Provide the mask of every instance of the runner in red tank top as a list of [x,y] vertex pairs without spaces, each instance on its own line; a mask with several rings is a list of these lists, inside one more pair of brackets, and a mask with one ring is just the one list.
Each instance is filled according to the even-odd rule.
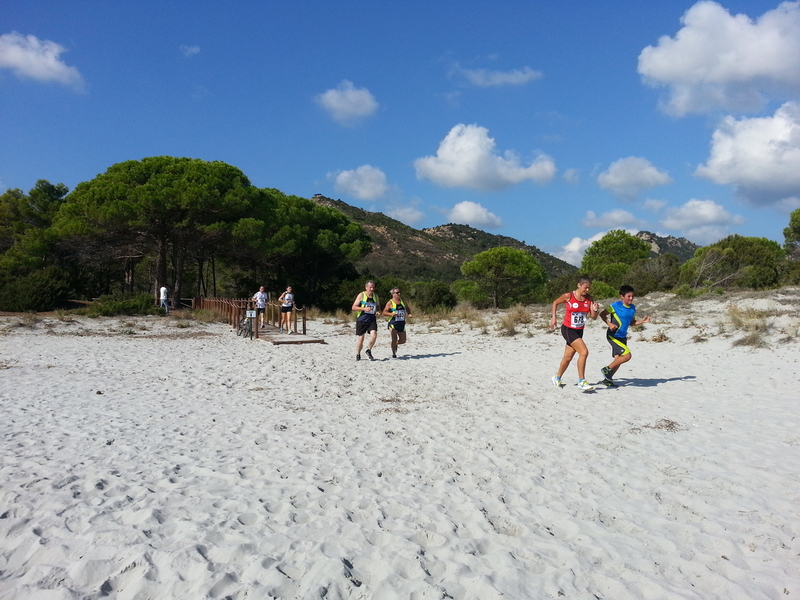
[[557,307],[561,304],[565,304],[565,315],[561,328],[561,332],[566,342],[564,354],[557,373],[552,379],[553,385],[559,388],[564,385],[561,381],[561,377],[568,367],[575,354],[579,355],[577,366],[579,378],[578,386],[583,390],[588,391],[595,389],[585,380],[585,367],[589,352],[582,338],[587,317],[594,319],[598,316],[599,306],[588,293],[591,287],[591,282],[590,278],[583,276],[578,279],[577,288],[574,292],[565,293],[553,302],[552,309],[551,329],[555,328],[557,320],[556,315]]

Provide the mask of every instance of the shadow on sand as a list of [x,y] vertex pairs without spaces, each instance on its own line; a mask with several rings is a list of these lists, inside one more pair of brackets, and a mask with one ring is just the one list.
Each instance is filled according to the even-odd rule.
[[448,353],[427,354],[415,355],[399,355],[397,359],[393,359],[389,358],[382,360],[411,360],[432,358],[459,355],[462,353],[460,352],[452,352]]
[[678,381],[688,381],[696,379],[696,376],[691,376],[656,379],[640,379],[618,380],[614,380],[618,387],[654,387],[666,383]]

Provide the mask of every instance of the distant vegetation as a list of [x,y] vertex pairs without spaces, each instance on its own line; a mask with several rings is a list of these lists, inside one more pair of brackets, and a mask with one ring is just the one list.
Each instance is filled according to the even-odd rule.
[[[71,192],[63,185],[41,180],[27,193],[15,188],[0,195],[0,311],[44,311],[66,306],[69,300],[99,299],[92,313],[150,311],[157,288],[165,284],[174,298],[197,296],[250,297],[261,284],[273,292],[292,284],[300,304],[329,310],[348,306],[368,278],[375,279],[382,297],[392,287],[400,285],[404,295],[422,310],[448,309],[465,300],[478,307],[505,307],[520,303],[547,302],[574,286],[579,269],[526,243],[454,223],[420,231],[379,213],[373,213],[318,195],[310,200],[253,186],[240,170],[224,163],[163,156],[116,164]],[[676,290],[687,296],[711,289],[763,288],[800,283],[800,209],[792,212],[783,247],[772,240],[734,235],[702,249],[685,240],[641,232],[635,236],[614,230],[587,249],[581,271],[595,278],[594,294],[613,296],[621,282],[633,285],[640,296],[654,290]]]

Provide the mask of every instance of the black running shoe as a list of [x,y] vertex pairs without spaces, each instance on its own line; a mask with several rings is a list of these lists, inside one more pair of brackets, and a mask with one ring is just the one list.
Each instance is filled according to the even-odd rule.
[[392,356],[392,358],[397,358],[397,357],[396,353],[393,353]]
[[373,360],[375,360],[372,354],[370,349],[367,349],[365,353],[366,353],[367,357],[372,361]]
[[611,380],[613,376],[612,370],[608,367],[606,366],[601,369],[602,374],[605,380]]
[[361,358],[360,354],[357,354],[356,357],[356,361],[360,361],[361,359]]

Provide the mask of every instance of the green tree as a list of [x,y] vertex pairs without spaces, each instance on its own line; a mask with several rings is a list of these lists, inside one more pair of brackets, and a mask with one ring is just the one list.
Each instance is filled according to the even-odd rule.
[[306,294],[306,303],[316,305],[328,305],[328,294],[334,294],[340,280],[355,278],[357,274],[354,263],[370,252],[371,248],[369,237],[361,226],[351,221],[339,211],[296,196],[286,196],[276,190],[269,190],[277,200],[276,220],[277,228],[268,240],[268,252],[265,259],[276,278],[277,290],[288,284],[297,285],[301,295]]
[[695,287],[741,287],[758,289],[772,287],[779,283],[779,271],[784,252],[778,243],[767,238],[747,237],[734,234],[706,247],[700,248],[696,251],[694,257],[680,267],[680,282]]
[[790,216],[789,226],[783,230],[785,241],[784,248],[788,255],[793,258],[800,259],[800,207],[791,213]]
[[671,289],[677,284],[679,275],[679,259],[673,254],[667,253],[656,257],[638,260],[628,268],[624,278],[624,283],[633,286],[637,294],[642,296],[654,291],[666,291]]
[[457,298],[451,291],[449,286],[443,282],[435,281],[429,282],[415,282],[411,288],[409,295],[416,306],[423,310],[428,310],[439,307],[453,308],[457,303]]
[[49,228],[69,189],[63,184],[52,184],[45,180],[39,180],[27,195],[18,189],[9,190],[0,196],[0,283],[0,310],[49,310],[64,303],[73,292],[74,278],[69,266],[69,256],[58,249],[55,237]]
[[585,252],[580,270],[594,279],[601,280],[614,287],[618,287],[624,283],[625,274],[630,266],[639,260],[648,258],[650,251],[649,243],[622,230],[612,230],[600,239],[594,242]]
[[485,308],[489,306],[488,299],[479,286],[478,283],[472,280],[466,280],[462,279],[456,281],[451,284],[450,289],[456,298],[458,302],[467,302],[479,308]]
[[546,282],[546,273],[538,261],[526,251],[507,247],[497,247],[485,251],[478,254],[471,260],[464,263],[461,267],[462,274],[466,277],[475,281],[481,289],[485,297],[489,299],[493,307],[497,308],[513,301],[518,297],[531,293]]
[[69,190],[64,184],[52,184],[48,181],[42,179],[37,182],[27,195],[18,189],[9,189],[0,196],[0,252],[6,252],[13,244],[15,239],[31,229],[45,229],[51,226],[53,219]]
[[[130,278],[137,261],[151,253],[155,255],[155,289],[166,284],[177,298],[181,295],[187,260],[200,248],[214,246],[233,229],[239,220],[247,218],[263,221],[270,218],[269,203],[259,198],[264,193],[253,186],[239,169],[218,161],[210,162],[195,159],[158,156],[115,164],[93,180],[79,184],[68,197],[55,222],[60,236],[75,239],[103,240],[106,254],[116,261],[124,261],[126,265],[126,280]],[[172,264],[172,279],[168,279],[168,265]]]

